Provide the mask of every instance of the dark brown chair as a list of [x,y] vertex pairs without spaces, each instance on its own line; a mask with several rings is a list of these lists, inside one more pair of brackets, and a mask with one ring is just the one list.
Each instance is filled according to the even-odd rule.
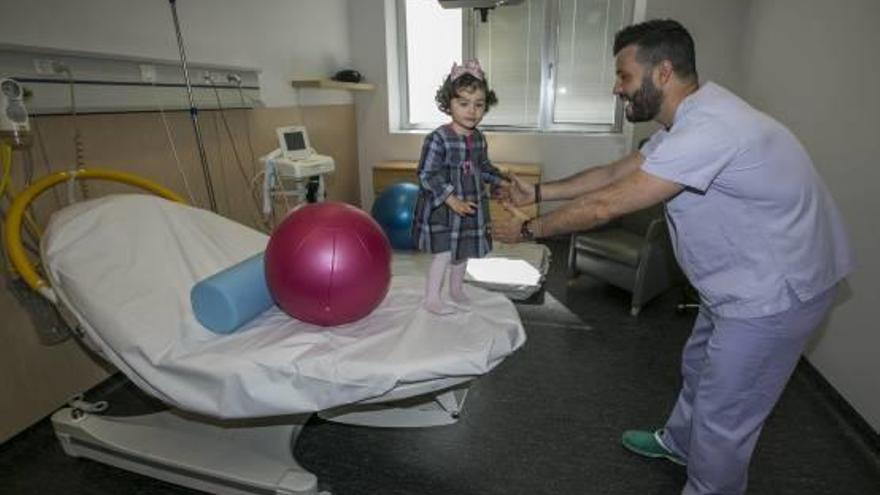
[[626,215],[605,226],[594,230],[572,234],[568,262],[570,278],[574,279],[582,274],[593,276],[632,293],[630,314],[637,316],[644,304],[680,282],[683,277],[674,258],[662,206],[653,207]]

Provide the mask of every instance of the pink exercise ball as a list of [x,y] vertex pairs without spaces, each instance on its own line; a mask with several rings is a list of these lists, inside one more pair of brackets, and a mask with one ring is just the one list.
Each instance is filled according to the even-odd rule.
[[268,288],[275,301],[286,313],[299,320],[323,326],[334,326],[356,321],[368,315],[382,302],[389,288],[391,276],[391,246],[380,226],[366,213],[355,207],[339,202],[319,202],[305,205],[291,212],[272,233],[265,254],[265,270]]

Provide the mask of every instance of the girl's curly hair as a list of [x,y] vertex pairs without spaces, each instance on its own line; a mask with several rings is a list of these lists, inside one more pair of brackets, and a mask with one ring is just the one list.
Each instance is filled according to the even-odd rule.
[[489,88],[487,77],[481,80],[470,74],[466,73],[452,81],[449,75],[437,91],[435,96],[435,100],[440,111],[448,115],[451,113],[450,106],[452,99],[457,96],[461,90],[466,89],[470,91],[483,90],[486,96],[486,112],[498,102],[495,92]]

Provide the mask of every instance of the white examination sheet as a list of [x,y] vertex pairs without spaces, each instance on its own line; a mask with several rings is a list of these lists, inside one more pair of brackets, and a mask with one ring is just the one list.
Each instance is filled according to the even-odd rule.
[[479,376],[491,370],[526,341],[522,325],[513,304],[504,296],[471,286],[466,289],[473,300],[473,310],[443,317],[429,314],[420,307],[425,275],[396,264],[389,294],[372,315],[351,324],[327,328],[299,322],[274,307],[232,335],[217,335],[198,324],[190,306],[190,290],[196,282],[264,249],[267,236],[211,212],[144,195],[114,195],[69,206],[54,215],[43,239],[42,254],[53,288],[81,322],[91,344],[141,388],[175,407],[220,418],[239,418],[311,412],[347,404],[401,395],[395,392],[431,382]]

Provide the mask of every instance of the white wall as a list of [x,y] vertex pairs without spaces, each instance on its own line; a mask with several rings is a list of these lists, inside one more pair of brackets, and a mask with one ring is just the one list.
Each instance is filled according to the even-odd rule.
[[[394,8],[394,0],[359,0],[349,2],[349,21],[352,59],[355,67],[380,86],[374,93],[356,95],[358,118],[359,154],[363,205],[368,205],[372,202],[371,170],[374,165],[384,160],[400,159],[417,160],[425,133],[398,133],[389,131],[389,75],[396,77],[396,60],[386,60],[386,40],[393,47],[395,22],[385,15]],[[726,60],[738,60],[739,47],[746,2],[742,0],[647,0],[646,17],[674,17],[682,19],[693,30],[697,40],[701,74],[733,89],[739,89],[741,81],[739,67],[730,67]],[[561,178],[593,165],[600,165],[621,157],[628,148],[627,140],[620,135],[489,133],[490,157],[495,161],[514,162],[533,162],[543,164],[544,179]],[[652,126],[639,126],[635,133],[637,137],[649,134]],[[396,96],[392,96],[391,104],[396,105]]]
[[[743,94],[743,81],[741,51],[748,10],[751,0],[647,0],[645,19],[671,18],[677,20],[686,27],[694,39],[698,74],[702,82],[712,81],[725,87],[738,94]],[[634,134],[634,143],[637,143],[658,128],[656,123],[637,124]]]
[[[263,100],[269,106],[351,103],[350,93],[339,91],[294,90],[289,83],[293,78],[326,77],[350,65],[347,13],[348,0],[262,0],[251,2],[236,0],[180,0],[176,4],[189,62],[260,68]],[[0,15],[0,43],[174,60],[178,60],[179,56],[169,2],[161,0],[32,0],[17,2],[4,0]]]
[[647,0],[646,18],[671,18],[680,22],[688,29],[695,41],[697,67],[701,81],[716,81],[738,94],[742,91],[743,78],[740,54],[743,37],[743,29],[747,18],[748,8],[753,0]]
[[743,58],[746,77],[747,96],[757,106],[789,126],[805,145],[842,211],[858,258],[858,269],[848,278],[848,285],[808,358],[840,393],[871,423],[875,430],[880,430],[880,358],[880,328],[876,312],[880,305],[880,232],[876,215],[880,208],[877,191],[880,180],[880,143],[877,120],[880,110],[880,99],[877,88],[880,72],[876,50],[880,45],[880,2],[873,0],[848,0],[841,2],[828,2],[824,0],[761,0],[752,3]]

